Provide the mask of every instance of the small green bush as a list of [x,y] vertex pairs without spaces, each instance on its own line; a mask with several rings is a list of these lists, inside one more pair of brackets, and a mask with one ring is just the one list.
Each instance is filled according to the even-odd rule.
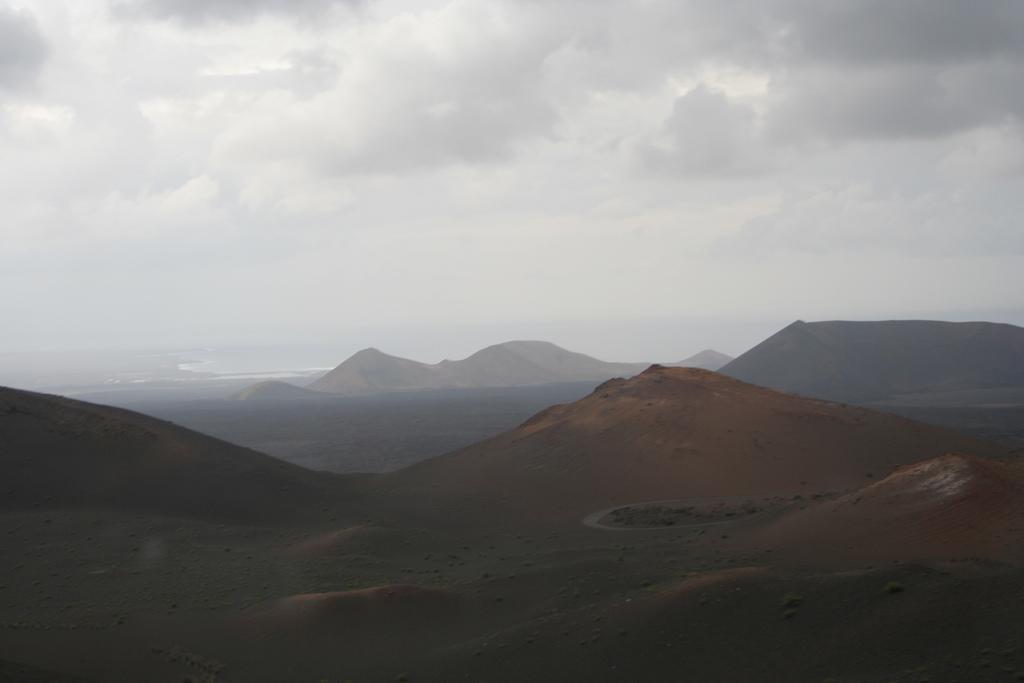
[[782,607],[787,608],[794,608],[798,607],[802,604],[803,600],[802,596],[790,593],[784,596],[782,600]]

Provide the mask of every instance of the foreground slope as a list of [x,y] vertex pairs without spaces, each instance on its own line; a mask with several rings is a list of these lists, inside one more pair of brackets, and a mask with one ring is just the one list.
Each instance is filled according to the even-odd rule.
[[[22,392],[1,392],[0,433],[4,485],[12,475],[55,496],[15,499],[19,506],[0,510],[0,680],[185,681],[653,681],[667,680],[877,683],[932,680],[1010,680],[1024,670],[1021,642],[1024,570],[1003,560],[1001,542],[1018,544],[1012,505],[1019,497],[1008,462],[955,458],[904,468],[866,489],[865,464],[882,478],[888,467],[955,449],[1001,456],[999,448],[891,416],[772,392],[705,371],[654,368],[633,379],[608,382],[590,397],[548,410],[504,436],[393,475],[367,480],[359,510],[335,513],[317,491],[327,479],[291,468],[271,468],[258,456],[138,415]],[[808,493],[827,486],[863,489],[853,498],[834,493],[835,512],[791,495],[783,508],[711,525],[609,531],[581,524],[581,514],[611,504],[604,498],[650,499],[795,489]],[[197,487],[207,500],[212,490],[245,510],[266,510],[275,518],[312,501],[324,514],[279,525],[149,515],[153,503],[179,512]],[[833,552],[850,545],[848,514],[855,531],[867,521],[878,537],[940,539],[960,527],[964,543],[942,545],[933,565],[906,564],[903,544],[884,543],[878,560]],[[76,496],[96,495],[96,472],[149,497],[114,495],[91,501],[100,509],[49,509]],[[765,527],[795,519],[768,543]],[[826,513],[836,518],[833,528],[805,523]],[[59,470],[77,467],[85,482],[71,480]],[[876,523],[860,514],[859,505],[880,515]],[[974,537],[996,539],[995,545],[969,545]],[[273,486],[252,487],[247,471]],[[808,563],[793,550],[817,552]],[[961,559],[977,548],[979,560]]]
[[384,477],[379,484],[398,499],[422,500],[425,495],[438,509],[471,504],[511,506],[535,517],[574,517],[596,509],[633,502],[690,497],[793,494],[856,488],[873,477],[883,477],[897,466],[956,450],[991,456],[1005,453],[1001,447],[945,430],[869,410],[783,394],[704,370],[653,366],[635,378],[608,381],[583,400],[545,410],[516,429],[479,444]]
[[488,347],[462,360],[448,360],[435,364],[427,364],[386,354],[376,349],[363,349],[310,385],[311,389],[331,393],[360,394],[432,389],[486,387],[506,387],[593,380],[602,381],[618,375],[633,374],[642,370],[645,364],[609,363],[541,341],[513,341]]
[[886,478],[862,489],[787,516],[767,528],[762,541],[773,547],[797,553],[804,558],[837,563],[855,558],[865,560],[981,557],[1014,561],[1024,560],[1024,546],[1019,542],[1024,528],[1024,466],[1018,461],[1003,462],[966,455],[948,454],[899,468]]
[[320,474],[133,412],[19,390],[0,388],[0,477],[5,491],[0,506],[8,509],[46,507],[91,507],[187,516],[262,521],[287,518],[303,510],[332,501],[338,491],[335,477]]
[[882,401],[898,395],[1024,387],[1024,328],[1011,325],[982,322],[957,323],[934,321],[899,320],[870,322],[829,321],[825,322],[794,322],[722,368],[722,373],[741,380],[783,391],[833,400],[860,402]]

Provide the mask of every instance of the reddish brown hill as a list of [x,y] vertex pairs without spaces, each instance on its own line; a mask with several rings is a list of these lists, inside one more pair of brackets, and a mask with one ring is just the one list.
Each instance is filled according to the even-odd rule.
[[269,521],[290,518],[297,512],[318,510],[340,499],[338,478],[311,471],[133,412],[36,393],[0,388],[0,480],[3,492],[1,508],[66,507],[92,507],[244,521]]
[[417,501],[428,495],[433,506],[443,509],[495,503],[541,517],[572,517],[605,507],[632,502],[700,496],[751,495],[844,490],[861,486],[871,477],[884,477],[897,466],[954,450],[990,455],[1004,454],[1002,447],[891,415],[771,391],[704,370],[654,366],[635,378],[608,381],[583,400],[547,409],[514,430],[449,455],[434,459],[380,479],[379,486]]
[[457,614],[460,606],[459,596],[449,591],[412,585],[387,585],[357,590],[295,595],[282,599],[246,621],[267,630],[296,631],[325,635],[324,631],[357,631],[375,628],[410,629],[418,626],[422,627],[443,617],[451,618]]
[[881,481],[858,491],[790,515],[774,524],[764,533],[767,543],[809,559],[848,560],[852,557],[867,559],[911,558],[915,559],[981,557],[1013,560],[1024,558],[1024,545],[1021,534],[1024,529],[1024,466],[1017,462],[1002,462],[961,455],[946,455],[901,467]]

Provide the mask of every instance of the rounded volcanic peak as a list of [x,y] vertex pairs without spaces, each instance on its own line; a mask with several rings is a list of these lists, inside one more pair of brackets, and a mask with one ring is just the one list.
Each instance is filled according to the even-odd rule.
[[563,372],[581,372],[591,371],[606,372],[609,366],[634,366],[638,364],[626,363],[611,363],[577,352],[568,350],[551,342],[535,340],[514,340],[485,348],[477,353],[486,353],[509,352],[532,362],[548,370]]
[[680,367],[652,364],[638,375],[625,381],[626,386],[649,390],[662,385],[678,390],[698,387],[720,389],[730,386],[742,386],[754,390],[759,390],[759,388],[710,370],[697,367]]
[[491,345],[480,349],[461,361],[444,361],[450,363],[464,363],[475,360],[500,360],[514,357],[525,361],[536,362],[543,367],[543,359],[572,353],[552,343],[539,341],[520,340],[522,341],[512,341]]
[[[679,367],[654,364],[639,374],[629,378],[615,378],[602,383],[587,397],[567,406],[558,406],[565,416],[597,410],[613,419],[615,414],[622,418],[635,419],[630,407],[656,408],[662,411],[672,411],[720,402],[727,402],[734,405],[741,402],[772,400],[784,404],[799,399],[740,381],[713,371],[692,367]],[[805,400],[808,405],[823,403],[818,401]]]
[[519,429],[533,431],[551,426],[558,423],[577,422],[583,424],[600,419],[606,421],[609,427],[614,422],[632,422],[643,417],[636,412],[638,408],[657,408],[661,410],[677,408],[709,398],[714,394],[714,387],[722,383],[743,384],[709,371],[695,368],[669,367],[656,364],[650,366],[641,373],[629,378],[613,378],[602,383],[588,396],[573,403],[553,406],[528,419]]
[[804,495],[855,488],[864,484],[867,472],[883,476],[899,466],[952,451],[1002,456],[1007,449],[953,432],[866,409],[780,393],[702,369],[653,366],[633,378],[607,381],[582,400],[549,408],[510,431],[451,454],[429,460],[376,480],[377,485],[411,499],[430,493],[432,506],[505,505],[531,516],[577,518],[617,505],[692,497]]
[[504,348],[522,354],[535,354],[559,352],[562,353],[571,353],[565,349],[551,342],[540,340],[512,340],[494,345],[486,348]]
[[644,364],[607,362],[581,353],[570,351],[550,342],[529,340],[516,340],[487,347],[462,361],[448,361],[460,371],[480,384],[480,376],[487,376],[489,382],[506,375],[508,383],[523,384],[536,384],[549,382],[602,380],[618,375],[632,376],[644,368]]
[[512,358],[516,358],[525,361],[529,361],[533,358],[546,352],[555,352],[570,353],[563,349],[547,342],[512,341],[488,346],[479,350],[462,360],[444,360],[441,364],[464,364],[476,361],[501,361]]
[[367,370],[377,370],[391,368],[396,366],[417,365],[424,365],[418,362],[386,353],[374,347],[368,347],[353,354],[339,365],[335,370],[343,368]]
[[524,354],[507,344],[500,344],[487,347],[460,361],[445,360],[438,366],[453,378],[455,383],[460,386],[503,386],[537,384],[554,381],[559,379],[551,369],[538,362],[528,354]]
[[582,354],[570,351],[550,342],[535,340],[514,340],[488,346],[472,354],[461,362],[473,360],[517,358],[534,363],[541,367],[551,367],[563,362],[566,357],[575,357],[590,358]]
[[797,415],[807,419],[824,415],[833,420],[851,424],[862,418],[856,409],[843,410],[836,404],[793,396],[743,382],[710,370],[654,364],[639,374],[629,378],[615,378],[600,385],[588,396],[574,403],[550,407],[524,423],[520,429],[536,431],[556,426],[588,432],[599,431],[628,438],[668,440],[678,438],[690,441],[685,435],[698,427],[694,421],[704,419],[706,425],[717,424],[731,432],[758,431],[759,422],[773,413],[779,416]]
[[676,366],[685,367],[693,367],[716,371],[733,360],[733,357],[713,349],[705,349],[675,364]]
[[306,398],[318,398],[320,394],[280,380],[268,380],[251,385],[232,395],[231,399],[242,401],[271,400],[282,400]]
[[354,353],[348,358],[346,362],[361,363],[372,363],[381,361],[387,359],[397,358],[398,357],[386,353],[375,347],[367,347]]
[[[630,390],[649,390],[666,382],[675,383],[680,387],[683,383],[694,384],[701,384],[716,381],[717,373],[699,368],[670,366],[658,364],[651,364],[638,374],[629,378],[614,378],[602,384],[595,389],[595,394],[600,392],[614,389],[619,391]],[[728,380],[734,382],[738,380]]]
[[387,354],[373,347],[358,351],[332,370],[310,385],[310,389],[331,393],[361,393],[384,392],[436,387],[438,381],[436,368],[419,362]]
[[856,491],[789,515],[767,529],[769,542],[809,560],[816,553],[822,558],[855,558],[949,559],[968,556],[1024,561],[1024,546],[1018,542],[1024,527],[1024,467],[1019,463],[958,454],[947,454],[900,467],[882,480]]

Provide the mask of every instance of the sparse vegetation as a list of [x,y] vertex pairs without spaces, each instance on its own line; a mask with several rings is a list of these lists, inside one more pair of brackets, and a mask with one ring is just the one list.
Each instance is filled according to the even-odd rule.
[[795,608],[800,606],[803,602],[803,597],[797,594],[789,593],[784,596],[781,602],[783,608]]
[[655,504],[633,505],[615,509],[603,521],[615,526],[634,527],[692,526],[731,521],[743,517],[750,517],[780,504],[779,499],[746,499],[711,501],[703,501],[699,504],[685,504],[673,505]]

